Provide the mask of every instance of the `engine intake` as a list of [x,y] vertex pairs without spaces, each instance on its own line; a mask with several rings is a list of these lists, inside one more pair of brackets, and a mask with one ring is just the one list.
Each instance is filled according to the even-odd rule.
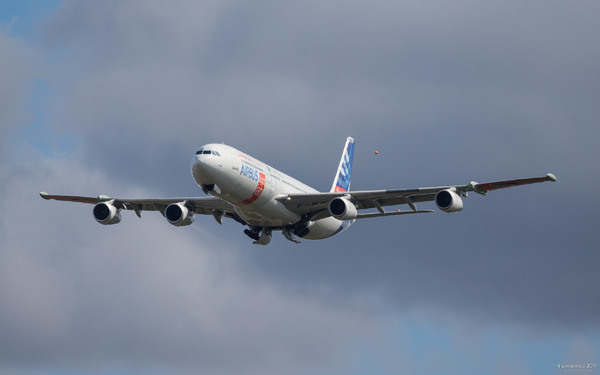
[[355,205],[349,200],[345,198],[340,197],[336,197],[330,201],[329,206],[329,211],[332,216],[338,219],[343,220],[350,220],[355,219],[358,213]]
[[120,209],[117,209],[112,203],[108,202],[100,202],[94,206],[93,210],[93,214],[96,221],[102,224],[107,225],[116,224],[121,221]]
[[167,220],[171,224],[175,226],[186,226],[192,224],[194,221],[194,213],[188,209],[188,207],[183,203],[172,203],[165,208],[164,215]]
[[448,213],[461,211],[463,208],[463,202],[461,197],[453,191],[449,189],[439,191],[436,195],[435,201],[438,208],[443,211]]

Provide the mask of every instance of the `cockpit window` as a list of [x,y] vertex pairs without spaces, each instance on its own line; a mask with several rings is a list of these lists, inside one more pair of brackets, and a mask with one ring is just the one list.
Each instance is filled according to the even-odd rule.
[[211,155],[211,154],[219,157],[221,156],[219,152],[214,150],[210,150],[201,148],[196,153],[196,155]]

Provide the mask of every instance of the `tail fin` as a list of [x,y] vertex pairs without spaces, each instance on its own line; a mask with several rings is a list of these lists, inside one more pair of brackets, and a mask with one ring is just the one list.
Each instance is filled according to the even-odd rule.
[[350,187],[351,179],[352,166],[353,162],[354,146],[355,145],[353,137],[348,137],[346,141],[345,145],[339,165],[331,190],[331,192],[342,192],[349,191]]

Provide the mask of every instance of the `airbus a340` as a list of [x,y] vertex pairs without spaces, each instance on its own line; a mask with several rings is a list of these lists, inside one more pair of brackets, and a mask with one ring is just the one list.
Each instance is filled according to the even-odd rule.
[[[431,187],[397,190],[350,191],[350,187],[355,141],[349,136],[346,142],[330,192],[320,192],[260,161],[232,147],[222,144],[207,144],[197,151],[191,162],[191,172],[196,182],[209,197],[172,198],[162,199],[122,199],[105,196],[91,197],[40,194],[42,198],[93,204],[93,216],[99,223],[107,225],[121,222],[121,210],[133,210],[140,218],[142,211],[159,211],[173,226],[185,226],[193,223],[195,214],[212,215],[220,225],[223,217],[230,218],[247,227],[243,232],[257,244],[265,245],[270,242],[273,231],[281,231],[286,239],[297,243],[299,238],[316,240],[330,237],[343,231],[358,219],[427,213],[434,211],[418,209],[417,204],[433,200],[443,212],[457,212],[463,209],[463,200],[470,191],[483,195],[490,191],[514,186],[557,180],[553,174],[539,177],[484,183],[471,182],[465,185]],[[386,211],[385,206],[407,205],[409,209]]]

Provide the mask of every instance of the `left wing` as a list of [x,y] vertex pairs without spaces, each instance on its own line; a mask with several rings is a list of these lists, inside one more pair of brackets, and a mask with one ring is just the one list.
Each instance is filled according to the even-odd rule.
[[[290,211],[316,219],[332,216],[328,209],[329,204],[333,199],[342,197],[350,200],[358,210],[376,208],[378,212],[357,215],[355,219],[396,215],[433,212],[432,210],[418,210],[416,204],[421,202],[434,201],[440,192],[448,190],[450,198],[466,197],[469,190],[484,195],[489,191],[510,187],[556,180],[555,176],[550,173],[543,177],[509,180],[485,183],[481,184],[474,182],[464,185],[429,187],[399,190],[380,190],[316,193],[302,194],[290,194],[276,198],[280,202],[284,204]],[[405,204],[410,207],[410,211],[399,211],[386,212],[383,207],[401,205]],[[455,210],[440,208],[448,212],[459,211],[462,207],[462,200],[459,208]]]
[[92,204],[106,203],[114,207],[119,210],[133,210],[141,218],[141,211],[158,211],[165,216],[165,210],[169,205],[180,204],[191,212],[196,214],[211,215],[220,223],[223,216],[230,217],[244,224],[246,224],[237,214],[233,206],[229,203],[217,197],[199,197],[177,198],[141,199],[126,199],[114,198],[104,195],[96,197],[68,196],[64,195],[51,195],[45,192],[41,192],[40,195],[43,199],[74,202]]

